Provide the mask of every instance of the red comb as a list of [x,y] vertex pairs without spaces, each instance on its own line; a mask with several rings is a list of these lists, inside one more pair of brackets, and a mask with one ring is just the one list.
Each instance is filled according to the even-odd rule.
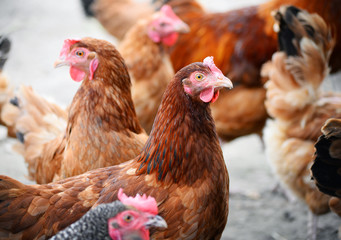
[[132,206],[137,209],[143,212],[148,212],[156,215],[158,212],[157,204],[155,198],[154,198],[150,196],[147,197],[146,194],[142,194],[144,195],[142,196],[138,194],[134,197],[128,197],[125,193],[124,195],[123,190],[124,189],[120,188],[118,194],[118,198],[123,204]]
[[67,39],[63,41],[65,42],[64,43],[62,49],[60,53],[60,58],[65,57],[66,57],[69,51],[71,46],[76,43],[80,41],[80,39]]

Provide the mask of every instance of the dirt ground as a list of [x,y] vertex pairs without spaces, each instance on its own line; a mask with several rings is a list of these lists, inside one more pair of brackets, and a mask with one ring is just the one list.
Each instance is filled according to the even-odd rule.
[[[12,51],[4,70],[14,87],[22,84],[31,85],[38,93],[64,106],[70,103],[73,96],[79,85],[70,79],[67,68],[53,69],[53,62],[58,57],[64,38],[80,38],[86,36],[105,39],[115,43],[115,39],[109,35],[105,31],[95,19],[85,19],[79,1],[61,0],[56,1],[48,0],[0,0],[0,33],[7,33],[12,41]],[[301,201],[289,202],[282,193],[273,191],[277,181],[272,174],[265,158],[262,142],[258,136],[253,135],[246,137],[240,138],[232,142],[222,144],[225,159],[230,175],[230,210],[228,223],[225,229],[222,239],[227,240],[244,240],[248,239],[259,240],[296,240],[305,239],[307,231],[308,208]],[[0,174],[8,175],[26,183],[32,183],[25,178],[27,171],[22,157],[14,152],[11,147],[15,140],[6,138],[6,130],[0,127]],[[341,224],[340,218],[332,213],[319,217],[318,234],[318,239],[333,240],[338,239],[338,229]],[[202,1],[208,8],[215,10],[222,10],[248,4],[257,3],[261,1],[244,0],[237,3],[230,1],[216,0],[214,1]],[[335,87],[335,82],[326,82],[326,87]]]

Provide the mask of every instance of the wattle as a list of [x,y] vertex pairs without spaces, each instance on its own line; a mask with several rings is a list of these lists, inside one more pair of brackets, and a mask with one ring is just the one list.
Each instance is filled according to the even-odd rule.
[[85,77],[86,73],[85,75],[85,72],[73,66],[71,66],[70,69],[70,75],[73,80],[77,82],[78,82],[82,81]]
[[204,102],[209,102],[213,99],[214,95],[214,91],[213,87],[209,87],[211,88],[207,88],[201,91],[200,95],[200,99]]
[[204,102],[209,102],[213,103],[218,99],[219,95],[219,91],[214,91],[214,88],[212,87],[208,88],[207,88],[203,90],[200,94],[200,99]]
[[163,37],[162,39],[162,43],[166,45],[167,46],[171,46],[175,44],[178,38],[179,34],[177,33],[173,33],[167,36],[168,37]]

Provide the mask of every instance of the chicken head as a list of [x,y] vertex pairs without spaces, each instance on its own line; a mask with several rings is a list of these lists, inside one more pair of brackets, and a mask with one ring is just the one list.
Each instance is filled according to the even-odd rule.
[[208,67],[210,71],[206,72],[202,71],[196,71],[191,74],[188,78],[182,80],[185,92],[193,97],[198,96],[204,102],[212,102],[212,103],[216,101],[219,95],[219,89],[224,87],[228,88],[232,88],[233,86],[232,82],[228,78],[224,76],[220,69],[216,67],[213,61],[213,57],[206,57],[203,62],[204,65]]
[[91,51],[86,48],[74,45],[81,40],[66,39],[60,53],[59,59],[55,62],[54,67],[58,67],[67,65],[70,66],[70,75],[73,80],[79,82],[83,80],[87,77],[91,80],[94,78],[94,73],[98,66],[99,62],[96,53]]
[[185,23],[177,16],[175,14],[172,9],[169,5],[164,5],[159,12],[157,12],[152,16],[153,20],[151,22],[148,27],[148,36],[155,42],[161,42],[167,46],[171,46],[175,44],[178,38],[179,33],[185,33],[189,32],[189,26]]
[[110,237],[114,240],[123,239],[129,240],[130,239],[134,239],[149,240],[149,227],[155,227],[166,228],[167,224],[163,218],[157,215],[158,211],[157,204],[155,198],[151,197],[146,197],[146,195],[141,196],[138,194],[134,197],[128,197],[124,194],[122,189],[119,189],[118,196],[119,200],[124,204],[132,208],[118,214],[117,216],[113,217],[108,220],[108,228]]

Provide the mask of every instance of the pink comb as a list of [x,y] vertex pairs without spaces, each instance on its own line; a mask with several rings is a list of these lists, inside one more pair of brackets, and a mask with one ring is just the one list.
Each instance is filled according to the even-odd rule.
[[223,74],[220,69],[215,66],[217,65],[215,65],[213,60],[213,56],[209,56],[211,57],[206,57],[203,62],[204,65],[210,68],[211,71],[216,75],[223,75]]
[[80,39],[68,39],[64,40],[64,43],[62,49],[60,53],[60,58],[66,57],[69,51],[71,46],[76,43],[80,41]]
[[120,188],[118,194],[118,198],[123,204],[132,206],[137,209],[143,212],[148,212],[156,215],[158,212],[157,204],[155,198],[154,198],[150,196],[147,197],[146,194],[142,194],[144,195],[142,196],[138,194],[134,197],[128,197],[125,193],[124,195],[123,190],[124,189]]
[[179,20],[179,18],[174,12],[170,6],[166,4],[165,6],[164,4],[160,10],[160,12],[161,12],[166,16],[170,18],[175,20]]

